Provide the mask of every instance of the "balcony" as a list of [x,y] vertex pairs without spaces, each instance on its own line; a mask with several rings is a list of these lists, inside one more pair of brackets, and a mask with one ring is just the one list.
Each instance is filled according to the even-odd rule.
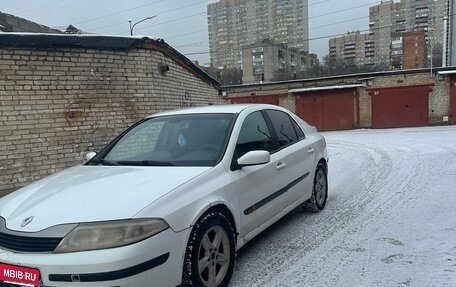
[[256,54],[261,53],[262,55],[263,51],[263,47],[259,47],[257,48],[253,48],[252,50],[252,54]]
[[264,73],[264,69],[262,68],[254,68],[253,73],[255,75],[260,75]]

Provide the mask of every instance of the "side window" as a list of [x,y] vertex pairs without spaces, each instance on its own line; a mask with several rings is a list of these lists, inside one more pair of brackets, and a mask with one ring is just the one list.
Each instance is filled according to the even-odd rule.
[[274,110],[266,110],[267,113],[271,121],[278,138],[279,143],[281,147],[288,145],[299,140],[299,138],[294,126],[293,125],[292,120],[289,115],[283,112]]
[[274,152],[274,142],[269,129],[264,118],[260,111],[251,114],[245,119],[240,131],[236,146],[237,158],[241,157],[241,156],[250,151],[257,150],[265,150],[270,152]]
[[302,139],[305,138],[305,135],[300,126],[291,118],[291,121],[294,127],[298,137],[298,139]]

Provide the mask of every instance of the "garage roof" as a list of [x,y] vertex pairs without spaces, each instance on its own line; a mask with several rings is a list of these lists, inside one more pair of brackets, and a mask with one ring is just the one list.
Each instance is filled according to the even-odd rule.
[[60,48],[73,48],[111,50],[127,50],[140,48],[160,51],[180,65],[204,81],[210,84],[215,88],[220,90],[220,83],[196,65],[189,59],[161,39],[153,39],[142,36],[118,36],[102,35],[86,34],[82,35],[76,34],[54,34],[32,33],[0,33],[0,47],[26,48],[47,48],[51,49]]
[[306,88],[292,89],[287,92],[291,93],[308,92],[327,90],[344,89],[345,89],[361,87],[364,85],[362,84],[349,84],[345,85],[340,85],[330,86],[318,87]]

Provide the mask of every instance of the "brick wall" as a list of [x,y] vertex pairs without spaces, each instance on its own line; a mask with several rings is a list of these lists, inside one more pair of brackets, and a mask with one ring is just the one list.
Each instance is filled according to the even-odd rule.
[[[430,125],[448,124],[448,121],[444,121],[444,117],[450,115],[449,76],[438,75],[434,72],[432,76],[429,70],[424,69],[420,71],[405,71],[389,73],[381,73],[357,75],[340,76],[329,78],[314,79],[257,85],[252,85],[229,87],[227,91],[229,97],[245,97],[253,94],[258,95],[281,94],[286,93],[292,89],[321,87],[337,85],[359,84],[364,83],[365,87],[356,88],[356,92],[359,99],[359,128],[370,128],[372,125],[372,99],[368,89],[410,86],[427,84],[431,85],[432,90],[429,95],[429,111],[428,120]],[[296,106],[295,97],[292,93],[288,93],[288,97],[280,97],[280,105],[294,111],[296,110]],[[355,117],[357,117],[356,112],[356,102],[355,105]]]
[[[429,124],[433,125],[438,124],[449,124],[443,121],[443,116],[449,116],[449,77],[437,75],[429,72],[422,72],[424,73],[404,74],[379,77],[372,80],[372,85],[367,88],[378,88],[397,87],[430,84],[432,90],[429,94],[429,114],[428,116]],[[362,91],[364,98],[366,111],[363,111],[366,120],[363,124],[363,127],[370,127],[369,122],[370,107],[367,106],[370,101],[370,97],[366,91]]]
[[448,124],[444,121],[444,117],[450,117],[450,84],[449,77],[445,76],[436,76],[435,84],[432,88],[432,91],[429,96],[429,122],[431,125]]
[[[62,48],[38,49],[0,48],[0,195],[52,173],[80,163],[85,152],[100,150],[105,144],[131,124],[139,119],[158,111],[170,109],[220,103],[219,91],[161,52],[147,49],[113,50]],[[169,66],[169,71],[161,73],[160,66]]]
[[358,89],[359,97],[359,128],[370,128],[372,125],[372,99],[369,93],[366,89]]

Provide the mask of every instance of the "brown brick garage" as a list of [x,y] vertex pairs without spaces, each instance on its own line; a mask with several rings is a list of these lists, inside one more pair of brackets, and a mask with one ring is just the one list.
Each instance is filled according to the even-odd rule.
[[110,140],[135,121],[152,113],[169,109],[221,103],[218,83],[194,65],[186,58],[162,41],[143,39],[94,36],[67,36],[0,34],[0,194],[17,188],[52,173],[82,162],[82,155],[89,150],[97,151]]
[[[450,80],[451,75],[456,75],[454,68],[440,68],[438,69],[433,69],[431,74],[430,69],[417,69],[413,70],[381,72],[319,78],[257,84],[240,85],[223,87],[230,100],[239,97],[249,97],[253,95],[265,97],[271,95],[280,95],[279,100],[279,105],[298,113],[300,108],[294,90],[309,90],[313,89],[319,91],[330,88],[334,91],[334,86],[346,86],[355,85],[354,92],[354,123],[353,128],[372,128],[372,115],[373,103],[372,90],[407,87],[423,85],[425,83],[432,86],[432,90],[428,94],[428,114],[424,117],[428,120],[422,122],[422,126],[431,125],[442,125],[449,124],[451,119],[453,120],[452,124],[455,124],[455,109],[453,105],[453,118],[451,116],[451,107],[456,101],[454,97],[450,100],[451,89]],[[323,112],[320,108],[317,112],[321,114]],[[452,84],[456,85],[456,79]],[[327,125],[326,129],[332,128]],[[340,112],[336,110],[331,113]],[[454,88],[453,95],[456,95]]]
[[428,118],[429,110],[429,94],[431,90],[430,85],[419,85],[421,86],[397,87],[375,89],[369,90],[372,100],[372,128],[385,128],[408,127],[426,126],[429,122]]
[[279,105],[279,95],[268,95],[264,96],[253,96],[230,98],[232,104],[252,103],[265,104]]
[[356,92],[355,88],[362,85],[349,85],[345,86],[328,87],[304,89],[290,90],[295,95],[296,107],[296,114],[310,124],[316,126],[320,131],[333,130],[345,130],[352,129],[357,126],[355,123],[357,111],[354,110],[357,108],[355,97]]

